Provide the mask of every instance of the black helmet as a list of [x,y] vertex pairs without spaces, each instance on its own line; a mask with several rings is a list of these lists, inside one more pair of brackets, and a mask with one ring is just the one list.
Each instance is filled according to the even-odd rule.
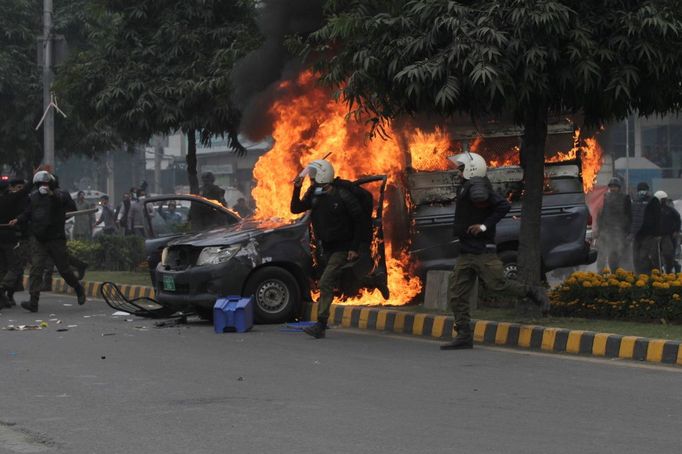
[[612,178],[611,178],[608,184],[608,187],[617,187],[621,188],[622,186],[620,179],[616,177]]
[[215,180],[215,177],[213,173],[209,171],[202,173],[201,178],[203,183],[206,184],[213,184]]
[[637,191],[649,191],[650,189],[649,185],[645,182],[639,182],[637,186]]

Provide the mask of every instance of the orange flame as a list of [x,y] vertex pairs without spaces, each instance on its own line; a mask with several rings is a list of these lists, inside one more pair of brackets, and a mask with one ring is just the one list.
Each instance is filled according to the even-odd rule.
[[[447,157],[461,151],[460,143],[452,141],[445,130],[436,129],[432,132],[405,128],[397,134],[389,125],[386,129],[389,138],[369,140],[366,133],[366,125],[348,117],[347,107],[333,100],[328,91],[315,84],[317,78],[310,72],[303,72],[295,81],[281,82],[277,88],[276,100],[270,107],[268,112],[274,124],[273,131],[274,146],[269,152],[260,157],[254,169],[254,177],[257,182],[252,194],[257,205],[256,217],[262,219],[278,218],[293,221],[297,216],[289,211],[293,179],[312,161],[331,153],[327,159],[332,163],[338,176],[350,180],[372,174],[384,174],[388,176],[388,184],[401,188],[406,168],[410,166],[416,170],[444,170],[448,168]],[[378,292],[366,292],[359,297],[346,301],[345,304],[380,305],[384,304],[401,305],[409,303],[422,289],[421,280],[413,275],[409,255],[403,246],[393,245],[388,239],[385,245],[389,287],[392,299],[386,303]],[[591,166],[589,172],[584,169],[586,188],[590,188],[601,163],[601,150],[594,139],[587,139],[584,146],[567,152],[566,159],[570,159],[581,148],[585,166]],[[471,151],[480,151],[492,166],[518,164],[518,147],[511,147],[501,153],[483,149],[483,139],[478,138],[470,144]],[[384,216],[385,230],[391,230],[390,216]],[[387,199],[384,203],[385,212],[393,209]],[[409,200],[404,200],[405,205],[409,208]],[[405,139],[400,142],[396,137]]]
[[[277,218],[292,220],[299,216],[290,213],[289,207],[292,189],[292,179],[312,161],[331,153],[327,159],[333,164],[337,176],[350,180],[373,174],[387,174],[389,184],[398,184],[406,167],[406,155],[395,140],[368,139],[365,126],[347,117],[347,110],[344,105],[333,100],[328,91],[316,85],[313,73],[306,72],[301,74],[295,82],[282,82],[278,88],[278,100],[270,106],[269,114],[274,120],[273,136],[275,146],[258,160],[254,169],[254,177],[258,181],[252,193],[257,205],[256,217],[261,218]],[[383,304],[400,305],[408,304],[421,290],[422,282],[410,272],[409,256],[405,250],[392,250],[392,245],[388,241],[385,245],[389,287],[392,297],[387,303],[377,291],[364,293],[359,297],[344,302],[348,304],[379,305]]]

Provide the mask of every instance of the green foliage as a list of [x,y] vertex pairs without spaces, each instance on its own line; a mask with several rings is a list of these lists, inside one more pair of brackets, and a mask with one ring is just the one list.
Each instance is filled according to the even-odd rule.
[[145,261],[146,256],[144,246],[144,240],[137,236],[100,235],[93,241],[85,241],[73,240],[68,242],[69,251],[76,257],[85,262],[94,270],[121,271],[133,271],[141,267]]
[[259,44],[260,39],[255,20],[254,2],[242,0],[97,0],[87,23],[89,46],[75,54],[69,65],[60,73],[58,87],[65,98],[78,101],[73,112],[80,117],[93,117],[100,128],[111,126],[129,141],[146,141],[154,134],[181,130],[185,132],[200,130],[204,141],[227,132],[234,148],[240,147],[235,137],[240,114],[231,104],[230,72],[235,62]]
[[448,115],[462,112],[473,115],[511,113],[523,125],[529,111],[542,104],[552,113],[581,113],[588,123],[595,124],[625,116],[635,110],[644,115],[675,110],[680,108],[682,72],[682,10],[678,1],[612,1],[597,2],[530,0],[459,2],[444,0],[373,1],[329,1],[328,22],[310,39],[307,50],[318,57],[315,61],[324,81],[338,88],[344,99],[352,105],[359,105],[380,119],[393,118],[400,113],[433,112]]
[[[35,131],[35,127],[43,113],[42,70],[37,63],[37,38],[42,32],[42,0],[3,0],[0,4],[0,107],[0,161],[25,174],[31,171],[42,159],[42,130]],[[119,141],[110,129],[97,129],[92,125],[90,117],[64,119],[57,115],[55,144],[58,156],[66,156],[73,153],[85,153],[90,154],[107,149]],[[71,48],[76,48],[84,43],[82,21],[87,10],[88,0],[61,0],[55,3],[55,34],[64,34]],[[59,103],[63,110],[70,111],[69,103],[60,98]]]

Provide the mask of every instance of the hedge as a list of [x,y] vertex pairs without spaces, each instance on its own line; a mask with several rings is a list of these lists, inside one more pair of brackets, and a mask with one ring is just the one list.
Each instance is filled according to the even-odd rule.
[[97,270],[120,271],[134,271],[139,268],[146,266],[145,258],[144,239],[137,236],[102,235],[91,241],[72,240],[68,242],[69,252],[88,264],[91,269]]
[[552,304],[551,313],[555,315],[587,318],[620,319],[636,321],[660,321],[682,323],[682,274],[666,274],[654,269],[650,275],[643,274],[637,275],[619,268],[613,273],[607,270],[600,273],[586,272],[574,272],[565,281],[552,291]]

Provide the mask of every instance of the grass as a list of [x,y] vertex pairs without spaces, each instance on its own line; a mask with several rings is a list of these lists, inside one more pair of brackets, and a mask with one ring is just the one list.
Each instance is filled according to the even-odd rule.
[[[478,308],[471,313],[473,319],[510,322],[523,324],[547,326],[575,330],[580,330],[655,338],[674,340],[682,340],[682,325],[675,325],[656,323],[644,323],[614,320],[605,320],[574,318],[552,317],[544,318],[531,315],[520,315],[513,309],[489,308]],[[421,305],[400,307],[391,309],[422,313],[444,314],[449,315],[441,311],[426,309]]]
[[87,281],[104,282],[108,281],[120,284],[151,286],[151,279],[148,272],[136,272],[114,271],[87,271],[84,280]]

